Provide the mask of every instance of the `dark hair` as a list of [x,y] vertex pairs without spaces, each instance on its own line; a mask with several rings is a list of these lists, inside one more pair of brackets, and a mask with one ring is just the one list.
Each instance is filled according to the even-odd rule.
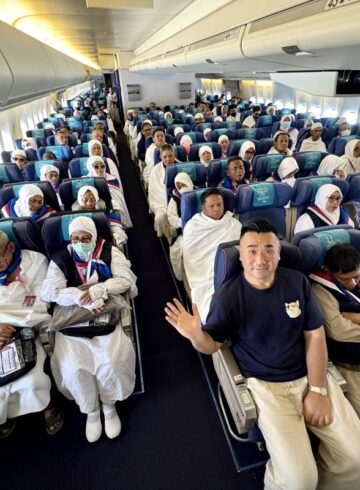
[[234,155],[230,157],[227,161],[227,168],[229,168],[231,162],[236,161],[241,161],[244,165],[244,163],[243,159],[239,156],[238,155]]
[[276,143],[278,139],[278,138],[283,135],[287,137],[289,140],[289,135],[287,133],[279,132],[278,132],[275,137],[274,140]]
[[222,193],[220,189],[216,188],[210,188],[206,190],[201,194],[201,204],[204,205],[206,201],[207,198],[212,195],[217,195],[222,197],[223,201],[224,201]]
[[170,105],[165,105],[163,109],[164,112],[171,112],[171,108]]
[[153,135],[154,137],[157,132],[162,132],[165,136],[165,132],[164,129],[160,128],[156,128],[158,129],[153,130]]
[[336,273],[348,273],[356,270],[360,268],[360,252],[353,246],[349,244],[336,244],[327,251],[325,255],[324,262],[324,266],[329,272]]
[[261,110],[260,106],[259,106],[256,105],[252,107],[252,112],[258,111],[262,111]]
[[240,240],[246,233],[252,232],[259,233],[257,234],[264,233],[273,233],[279,240],[279,236],[277,231],[271,223],[271,222],[264,218],[253,218],[243,223],[240,236]]
[[162,145],[160,149],[160,156],[162,155],[164,151],[171,151],[175,156],[175,152],[174,149],[172,145],[165,143],[167,144]]

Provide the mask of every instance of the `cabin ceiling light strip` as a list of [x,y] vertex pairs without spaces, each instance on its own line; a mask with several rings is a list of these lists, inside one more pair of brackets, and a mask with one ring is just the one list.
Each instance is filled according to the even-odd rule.
[[86,0],[86,4],[87,8],[115,9],[153,9],[153,0]]

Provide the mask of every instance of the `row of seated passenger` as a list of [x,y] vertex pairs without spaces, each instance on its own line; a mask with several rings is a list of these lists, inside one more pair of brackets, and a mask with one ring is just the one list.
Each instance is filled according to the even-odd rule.
[[[129,302],[137,293],[135,276],[131,271],[129,262],[121,251],[126,235],[119,216],[114,213],[114,199],[109,186],[114,178],[108,179],[109,162],[96,155],[69,165],[74,173],[76,166],[86,165],[89,174],[86,178],[68,179],[68,164],[65,160],[27,163],[22,170],[15,164],[0,165],[1,175],[5,181],[14,172],[18,172],[19,180],[36,177],[36,182],[5,183],[1,188],[1,205],[14,219],[0,219],[0,317],[0,355],[22,359],[15,369],[3,362],[0,377],[0,438],[9,437],[15,426],[17,417],[27,413],[44,410],[47,433],[54,434],[60,429],[63,422],[63,414],[50,403],[51,379],[43,372],[45,355],[37,336],[39,330],[43,343],[49,339],[48,329],[53,333],[50,337],[52,354],[51,369],[59,391],[67,397],[75,400],[81,411],[87,415],[85,434],[89,442],[95,442],[102,434],[101,410],[104,414],[105,433],[111,439],[118,436],[121,430],[121,423],[116,411],[115,402],[127,398],[135,387],[135,353],[132,338]],[[118,226],[122,233],[122,239],[118,243],[113,224]],[[65,209],[77,211],[60,212],[59,200]],[[48,310],[50,302],[55,309]],[[51,178],[51,173],[55,174],[56,181]],[[114,246],[114,238],[120,247]],[[99,177],[97,171],[105,176]]]

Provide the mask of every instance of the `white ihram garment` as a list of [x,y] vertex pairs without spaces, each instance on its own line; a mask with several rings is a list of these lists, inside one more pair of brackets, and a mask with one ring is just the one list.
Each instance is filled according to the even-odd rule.
[[224,242],[240,239],[241,223],[235,219],[230,211],[227,211],[220,220],[215,220],[206,216],[204,213],[198,213],[191,218],[184,227],[183,234],[183,257],[186,276],[191,289],[192,302],[197,304],[201,317],[202,323],[205,323],[214,289],[213,281],[214,279],[214,261],[218,245]]
[[[124,333],[120,324],[111,334],[91,338],[66,336],[60,332],[56,333],[55,347],[51,362],[51,366],[55,381],[60,392],[70,399],[74,399],[83,413],[89,413],[98,409],[100,399],[104,403],[113,403],[127,398],[133,392],[135,381],[135,352],[131,341]],[[111,270],[113,277],[102,283],[98,283],[98,276],[95,270],[87,284],[101,286],[106,294],[120,294],[130,289],[133,297],[137,294],[134,276],[130,269],[130,263],[118,249],[112,246]],[[56,264],[52,261],[49,266],[47,277],[43,284],[41,294],[44,299],[66,306],[76,304],[79,296],[84,292],[74,287],[67,287],[67,282],[65,276]]]
[[[24,250],[21,253],[22,259],[20,265],[20,281],[16,280],[6,286],[0,286],[0,322],[20,327],[29,327],[38,329],[49,324],[51,319],[47,311],[47,305],[40,298],[40,287],[46,275],[48,263],[44,255],[36,252]],[[46,408],[50,401],[50,393],[51,383],[50,378],[42,371],[46,356],[38,339],[36,342],[37,356],[36,366],[26,374],[18,379],[0,387],[0,424],[6,423],[7,418],[14,418],[25,414],[37,412]],[[34,304],[28,307],[23,306],[26,295],[36,296]]]

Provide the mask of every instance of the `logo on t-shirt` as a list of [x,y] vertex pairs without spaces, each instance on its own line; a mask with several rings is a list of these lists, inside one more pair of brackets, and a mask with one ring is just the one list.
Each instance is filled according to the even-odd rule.
[[285,303],[286,311],[286,312],[290,318],[296,318],[300,316],[301,314],[301,310],[299,307],[299,300],[296,300],[296,301],[288,303]]

